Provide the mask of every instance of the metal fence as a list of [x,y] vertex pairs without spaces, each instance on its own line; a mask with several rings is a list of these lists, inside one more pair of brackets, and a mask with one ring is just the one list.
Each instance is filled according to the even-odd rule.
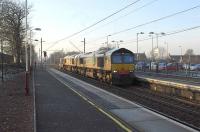
[[24,94],[25,75],[24,68],[21,66],[12,65],[8,65],[4,64],[3,67],[3,72],[2,69],[1,65],[2,66],[1,64],[0,68],[0,79],[1,77],[0,84],[0,91],[1,95],[19,94],[20,93]]
[[139,73],[144,72],[146,74],[155,74],[153,75],[159,74],[163,74],[170,75],[176,77],[181,77],[196,78],[200,78],[200,71],[198,70],[180,69],[182,68],[178,69],[178,68],[175,70],[159,69],[158,67],[155,69],[145,68],[147,67],[137,68],[136,66],[136,72],[141,72]]

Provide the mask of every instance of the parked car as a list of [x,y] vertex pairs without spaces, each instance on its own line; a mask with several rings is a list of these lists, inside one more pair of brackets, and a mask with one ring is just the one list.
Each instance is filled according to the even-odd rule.
[[146,69],[150,69],[150,63],[146,63],[145,67]]
[[195,68],[196,64],[190,64],[189,69],[191,70],[195,70],[196,68],[196,66]]
[[175,63],[168,63],[166,68],[168,69],[166,70],[172,71],[176,71],[177,69],[177,64]]
[[199,70],[200,72],[200,64],[197,64],[197,70]]
[[199,70],[200,70],[200,64],[191,64],[190,66],[190,70],[194,71]]
[[151,62],[151,70],[156,70],[157,64],[156,62]]
[[159,63],[158,69],[161,70],[166,70],[166,63]]
[[189,69],[189,65],[187,64],[183,64],[183,68],[184,70]]
[[140,61],[142,62],[137,62],[136,67],[137,70],[143,70],[143,69],[145,66],[145,62]]

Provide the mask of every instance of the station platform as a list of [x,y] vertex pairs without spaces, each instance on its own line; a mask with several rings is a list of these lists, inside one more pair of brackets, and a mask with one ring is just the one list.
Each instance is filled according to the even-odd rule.
[[135,73],[138,80],[142,82],[146,82],[151,85],[150,86],[151,89],[154,90],[168,94],[174,95],[180,97],[186,98],[186,99],[195,101],[200,102],[200,78],[193,78],[181,76],[178,75],[178,76],[160,73],[144,72],[137,72]]
[[36,70],[34,78],[35,82],[36,106],[36,132],[68,132],[100,132],[108,131],[117,132],[122,132],[126,130],[124,130],[104,114],[100,112],[95,108],[71,90],[65,85],[61,83],[52,76],[45,70]]
[[144,73],[136,73],[136,77],[140,79],[150,81],[148,82],[153,82],[163,84],[169,85],[182,88],[186,88],[191,89],[196,91],[200,91],[200,83],[199,79],[195,79],[195,80],[191,78],[187,78],[183,79],[173,76],[170,76],[166,74],[160,74],[156,75],[158,74]]
[[47,131],[52,130],[56,131],[62,128],[62,130],[75,131],[125,131],[129,132],[133,131],[152,132],[167,132],[171,131],[176,132],[197,132],[193,129],[180,123],[151,111],[137,104],[120,97],[87,83],[61,72],[54,69],[47,69],[47,71],[40,71],[36,73],[36,79],[35,83],[36,87],[36,99],[37,121],[37,128],[38,132],[45,130]]

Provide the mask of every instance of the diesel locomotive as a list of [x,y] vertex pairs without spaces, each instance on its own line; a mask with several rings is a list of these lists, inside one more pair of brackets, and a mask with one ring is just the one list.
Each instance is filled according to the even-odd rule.
[[123,48],[114,48],[116,49],[108,50],[101,50],[82,54],[67,56],[62,59],[63,61],[61,65],[60,63],[60,67],[66,70],[78,73],[87,77],[89,77],[112,84],[120,85],[123,84],[131,84],[134,78],[135,78],[134,73],[135,68],[134,61],[134,52],[133,54],[130,50]]

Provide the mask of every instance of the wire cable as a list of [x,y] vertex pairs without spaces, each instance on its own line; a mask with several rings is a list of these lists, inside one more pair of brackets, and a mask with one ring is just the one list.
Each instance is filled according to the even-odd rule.
[[[185,10],[174,13],[170,15],[165,16],[151,21],[138,25],[130,28],[126,29],[116,32],[109,34],[113,36],[121,33],[126,32],[130,30],[132,30],[140,27],[154,23],[168,18],[175,16],[180,14],[185,13],[198,8],[200,7],[200,3],[199,5],[193,7]],[[100,37],[94,40],[93,40],[89,42],[93,42],[101,39],[106,37],[107,36],[103,36],[101,37]]]
[[71,41],[68,42],[76,49],[80,52],[84,52],[82,51]]
[[[162,36],[164,35],[159,35],[158,38],[159,38],[172,35],[180,33],[185,32],[192,30],[199,29],[200,27],[200,26],[193,26],[195,27],[191,27],[178,30],[174,31],[172,31],[164,34],[166,35]],[[138,41],[135,39],[133,40],[123,41],[125,42],[121,43],[121,45],[125,45],[131,43],[135,43]],[[139,39],[138,42],[147,41],[145,40],[149,40],[153,39],[151,38],[147,37],[149,38]],[[154,40],[156,37],[153,37]]]
[[100,26],[93,30],[87,33],[84,34],[88,34],[97,30],[100,28],[107,26],[112,23],[116,22],[118,20],[127,16],[140,10],[152,4],[157,1],[159,0],[153,0],[149,2],[140,7],[133,10],[127,13],[126,14],[119,17],[101,26]]
[[[191,27],[179,30],[173,31],[166,33],[164,34],[166,35],[159,35],[158,38],[172,35],[184,32],[192,30],[199,29],[200,27],[200,26],[193,26],[195,27]],[[138,42],[140,42],[152,39],[153,38],[146,38],[138,40]],[[125,42],[122,44],[134,43],[132,42],[137,42],[137,41],[135,38],[134,41]],[[156,37],[153,37],[154,40]]]
[[87,30],[92,27],[93,27],[98,24],[104,21],[113,16],[126,9],[140,1],[142,0],[137,0],[133,2],[126,6],[111,14],[102,19],[87,27],[81,30],[66,37],[62,39],[58,40],[54,43],[54,45],[52,45],[48,48],[47,49],[47,50],[53,46],[59,42],[70,38],[82,32]]
[[142,0],[137,0],[133,2],[126,6],[111,14],[102,19],[87,27],[81,30],[66,37],[59,40],[58,40],[52,44],[52,45],[47,48],[47,50],[51,48],[53,46],[59,42],[70,38],[80,33],[89,29],[102,22],[113,16],[126,9],[140,1]]
[[116,32],[111,34],[112,36],[117,34],[131,30],[139,27],[147,25],[152,23],[156,23],[155,22],[163,20],[177,15],[190,11],[200,7],[200,3],[199,5],[193,7],[179,12],[169,15],[162,17],[158,19],[147,22],[133,27],[120,31]]

